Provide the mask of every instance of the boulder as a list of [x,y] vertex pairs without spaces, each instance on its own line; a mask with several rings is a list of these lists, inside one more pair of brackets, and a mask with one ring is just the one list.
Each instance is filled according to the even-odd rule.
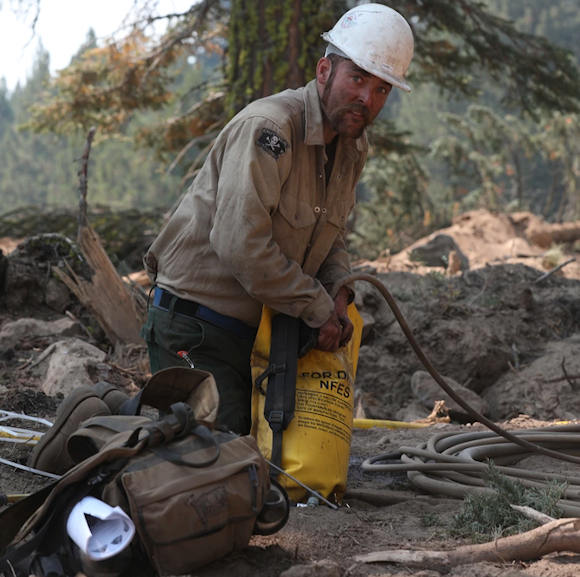
[[47,395],[54,396],[60,393],[66,396],[71,391],[81,385],[93,386],[94,382],[90,375],[91,369],[94,373],[96,367],[102,364],[107,354],[94,346],[80,339],[72,338],[66,340],[62,340],[52,344],[42,353],[37,364],[36,370],[38,370],[43,381],[40,389]]
[[[461,415],[468,416],[467,411],[454,401],[433,378],[427,371],[415,371],[411,378],[411,387],[414,397],[426,408],[432,410],[436,401],[443,400],[452,415]],[[476,411],[481,414],[486,414],[488,410],[488,406],[486,401],[473,391],[459,384],[449,377],[442,376],[447,384],[469,405]]]
[[411,261],[419,262],[427,266],[448,268],[450,261],[450,253],[453,266],[456,270],[469,270],[469,262],[466,256],[462,252],[459,247],[451,236],[444,234],[438,234],[423,245],[417,246],[410,251],[409,257]]

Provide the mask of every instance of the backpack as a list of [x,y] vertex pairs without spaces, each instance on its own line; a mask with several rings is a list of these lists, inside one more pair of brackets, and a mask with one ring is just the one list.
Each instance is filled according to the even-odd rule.
[[[5,510],[0,516],[0,569],[5,575],[72,576],[82,570],[88,577],[135,575],[176,575],[190,572],[233,551],[246,547],[253,533],[273,533],[284,525],[288,517],[288,500],[283,490],[269,480],[268,465],[252,437],[216,430],[196,420],[193,408],[186,402],[176,401],[178,386],[168,397],[166,389],[161,395],[163,402],[157,402],[148,384],[136,404],[140,406],[144,399],[163,408],[163,417],[155,419],[142,416],[112,415],[91,417],[69,436],[68,443],[78,463],[57,481]],[[73,506],[86,496],[96,497],[113,507],[119,506],[135,524],[135,536],[127,548],[110,559],[99,561],[89,558],[66,535],[66,521]],[[151,380],[155,386],[168,378],[154,375]],[[180,387],[188,392],[182,396],[188,400],[192,395],[188,387]]]

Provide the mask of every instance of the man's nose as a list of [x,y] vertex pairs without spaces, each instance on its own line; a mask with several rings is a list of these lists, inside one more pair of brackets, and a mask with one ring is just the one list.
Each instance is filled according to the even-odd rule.
[[372,90],[368,87],[361,87],[358,94],[358,100],[360,104],[362,104],[369,109],[371,108],[373,100],[373,95]]

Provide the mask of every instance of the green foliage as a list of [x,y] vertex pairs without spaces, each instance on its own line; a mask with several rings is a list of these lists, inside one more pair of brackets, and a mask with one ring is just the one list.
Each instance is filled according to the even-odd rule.
[[[88,211],[88,219],[92,227],[97,233],[107,253],[115,265],[122,265],[128,270],[136,270],[142,267],[142,258],[145,247],[152,242],[164,220],[164,213],[158,210],[112,209],[108,206],[91,205]],[[62,237],[73,240],[77,238],[78,228],[78,212],[75,207],[65,208],[26,206],[0,215],[0,237],[11,237],[23,239],[29,239],[41,236],[45,239],[53,235],[56,240]],[[39,238],[39,243],[44,244],[43,240]]]
[[533,529],[537,524],[512,508],[510,504],[530,507],[551,517],[557,518],[562,514],[557,503],[562,497],[566,485],[553,483],[542,489],[525,486],[521,483],[500,474],[491,462],[488,471],[488,486],[495,490],[494,495],[469,495],[464,501],[462,510],[455,516],[451,530],[452,534],[463,537],[469,536],[476,542],[483,542]]
[[[484,74],[501,88],[501,102],[508,107],[517,107],[535,116],[538,110],[553,110],[557,109],[574,112],[579,110],[578,89],[580,81],[580,74],[572,54],[562,47],[552,44],[545,38],[531,34],[516,27],[513,22],[489,10],[484,2],[477,1],[461,2],[409,0],[392,4],[406,16],[415,19],[416,57],[412,76],[422,84],[426,79],[449,93],[474,97],[480,94],[482,80],[486,80]],[[547,11],[549,6],[545,5],[538,10]]]
[[372,127],[369,156],[359,187],[360,193],[351,224],[351,232],[348,237],[350,250],[358,257],[373,258],[387,250],[400,250],[410,237],[424,233],[437,223],[431,221],[432,209],[427,192],[428,177],[417,155],[422,151],[404,140],[405,135],[396,131],[391,123],[384,121]]
[[[371,152],[359,191],[359,206],[353,215],[349,240],[355,256],[371,258],[382,252],[396,251],[437,227],[446,225],[461,211],[480,206],[503,210],[530,209],[555,220],[579,217],[578,117],[580,86],[578,67],[580,16],[575,0],[466,1],[430,0],[400,0],[387,2],[409,19],[416,39],[416,53],[410,71],[413,94],[392,93],[384,112],[385,122],[370,131]],[[309,81],[324,47],[319,34],[328,29],[352,1],[342,0],[254,0],[208,0],[192,4],[188,11],[162,18],[168,25],[166,33],[157,39],[149,35],[150,17],[139,18],[125,39],[102,46],[90,31],[68,69],[51,79],[47,54],[40,51],[30,80],[10,96],[0,85],[0,191],[3,211],[31,203],[49,206],[76,203],[76,159],[81,151],[88,127],[98,127],[89,172],[89,202],[124,207],[173,206],[183,185],[193,177],[217,133],[231,115],[250,100]]]
[[540,210],[545,215],[555,215],[556,221],[569,220],[575,220],[580,218],[580,187],[578,186],[580,173],[580,115],[556,112],[544,120],[543,124],[534,136],[534,142],[540,151],[551,178],[551,182],[548,195],[542,195],[543,205]]
[[[431,147],[431,155],[445,163],[449,170],[447,199],[457,205],[456,212],[481,207],[493,210],[523,210],[537,208],[547,217],[552,216],[557,208],[557,221],[565,217],[572,219],[580,217],[580,192],[578,188],[580,120],[579,115],[556,112],[545,118],[540,126],[530,125],[511,115],[500,116],[487,107],[472,105],[464,115],[448,114],[440,115],[448,130],[447,134],[435,140]],[[536,182],[537,162],[541,162],[545,173],[551,174],[551,194],[546,198],[545,191],[541,195],[545,200],[544,207],[538,207],[533,186]],[[554,199],[559,189],[559,201],[556,206]]]
[[463,208],[473,208],[481,206],[492,210],[505,209],[508,204],[513,203],[517,209],[524,209],[523,175],[521,169],[523,159],[530,159],[535,151],[534,144],[526,126],[516,117],[509,115],[500,117],[487,107],[473,105],[469,107],[465,115],[445,114],[441,116],[448,129],[448,133],[433,142],[430,153],[447,164],[451,173],[455,176],[449,196],[453,202],[463,203]]
[[[60,207],[76,207],[78,203],[78,159],[83,150],[86,134],[79,131],[65,135],[48,132],[38,134],[22,128],[29,117],[29,106],[50,80],[47,52],[39,52],[37,63],[27,83],[17,89],[10,95],[0,92],[0,161],[1,173],[0,184],[1,212],[5,213],[30,205],[49,208]],[[88,200],[91,205],[104,204],[120,209],[171,206],[180,194],[180,175],[168,175],[149,149],[135,149],[134,141],[128,129],[124,134],[118,134],[105,141],[98,132],[92,151],[89,165]],[[137,126],[138,116],[132,126]]]
[[[315,63],[324,49],[319,33],[330,28],[346,7],[346,2],[339,0],[278,2],[274,0],[209,0],[193,5],[187,12],[172,16],[167,33],[157,41],[146,35],[147,19],[135,23],[130,35],[120,43],[89,49],[54,81],[52,98],[38,107],[34,124],[39,128],[65,128],[70,125],[86,128],[98,119],[102,124],[101,131],[121,129],[133,110],[162,107],[170,98],[170,87],[176,73],[174,63],[201,50],[219,50],[225,46],[224,63],[227,97],[223,121],[252,99],[289,87],[299,86],[313,76]],[[470,0],[462,2],[404,0],[392,4],[409,19],[415,30],[416,54],[411,70],[411,78],[416,84],[433,83],[444,92],[472,97],[479,95],[483,70],[503,89],[502,100],[534,114],[539,110],[578,111],[579,105],[580,79],[577,68],[567,52],[542,38],[517,30],[510,21],[490,13],[480,1]]]

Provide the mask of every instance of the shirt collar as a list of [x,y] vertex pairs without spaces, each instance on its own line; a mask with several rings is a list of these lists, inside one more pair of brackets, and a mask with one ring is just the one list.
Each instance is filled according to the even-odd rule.
[[324,145],[323,122],[323,117],[318,93],[316,80],[312,79],[305,87],[304,93],[305,113],[305,144],[310,145]]

